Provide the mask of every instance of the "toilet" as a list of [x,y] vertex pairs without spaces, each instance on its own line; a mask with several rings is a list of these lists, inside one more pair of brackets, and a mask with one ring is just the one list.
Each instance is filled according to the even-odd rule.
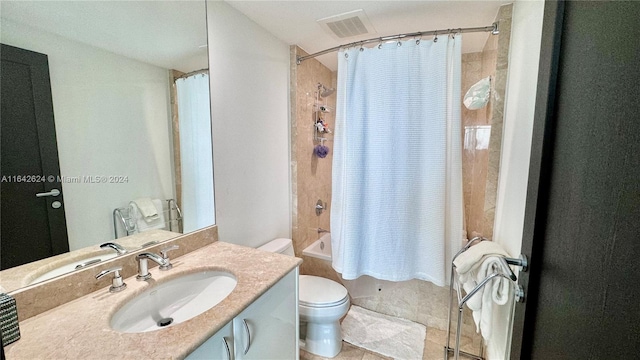
[[[299,311],[300,323],[306,326],[306,338],[301,340],[301,347],[310,353],[324,357],[334,357],[340,352],[342,345],[342,335],[339,321],[348,311],[350,302],[347,290],[344,286],[332,280],[320,277],[307,275],[299,275]],[[278,238],[258,248],[262,250],[294,256],[293,246],[291,239]]]

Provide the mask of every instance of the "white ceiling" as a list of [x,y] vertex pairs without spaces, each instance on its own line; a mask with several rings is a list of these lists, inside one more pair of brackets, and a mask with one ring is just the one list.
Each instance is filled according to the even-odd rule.
[[[485,0],[477,1],[244,1],[224,0],[274,35],[288,44],[296,44],[309,53],[317,52],[325,49],[359,40],[383,36],[422,31],[455,28],[490,26],[494,21],[500,6],[514,1]],[[359,37],[337,40],[327,33],[316,21],[319,19],[363,8],[378,34],[367,34]],[[489,33],[465,33],[463,37],[463,53],[478,52],[483,48]],[[334,71],[337,67],[337,58],[335,52],[316,58]]]
[[[0,13],[3,18],[34,27],[71,39],[162,67],[189,71],[194,58],[206,58],[206,27],[204,1],[175,0],[171,1],[0,1]],[[501,5],[511,2],[495,0],[455,1],[242,1],[224,0],[288,45],[297,44],[307,52],[312,53],[353,41],[382,36],[427,30],[483,26],[491,25]],[[339,40],[326,33],[315,20],[363,8],[377,33]],[[489,33],[463,34],[463,53],[481,51]],[[332,70],[337,68],[336,53],[331,53],[317,58]]]

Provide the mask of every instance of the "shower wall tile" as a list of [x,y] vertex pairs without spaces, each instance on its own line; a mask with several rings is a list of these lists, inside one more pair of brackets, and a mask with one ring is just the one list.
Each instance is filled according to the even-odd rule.
[[[478,110],[468,110],[463,105],[462,120],[464,129],[463,140],[465,144],[463,152],[463,186],[465,226],[468,239],[479,234],[491,239],[493,235],[493,229],[502,136],[502,125],[504,109],[504,99],[508,66],[509,41],[510,37],[512,5],[504,5],[500,9],[496,19],[499,23],[500,31],[499,36],[489,36],[481,53],[462,54],[462,90],[463,94],[477,81],[488,76],[492,77],[492,91],[489,103],[486,107]],[[488,147],[480,146],[469,146],[467,137],[472,136],[477,126],[489,125],[491,129]]]
[[[485,108],[477,110],[470,110],[462,105],[462,121],[463,129],[462,140],[464,145],[462,161],[463,165],[463,187],[465,228],[469,238],[481,233],[485,222],[484,210],[485,198],[485,181],[487,173],[488,149],[484,146],[478,146],[476,139],[478,126],[485,127],[489,124],[489,118]],[[471,86],[481,79],[492,74],[486,71],[487,54],[483,52],[462,54],[462,97]]]
[[501,154],[505,96],[508,67],[508,57],[510,44],[511,22],[513,5],[509,4],[500,7],[496,21],[499,22],[500,30],[500,34],[490,45],[491,51],[495,51],[495,74],[494,89],[491,104],[491,125],[492,127],[489,148],[487,172],[485,190],[486,195],[484,201],[483,210],[484,214],[483,235],[488,238],[493,238],[493,231],[500,159]]
[[[314,106],[319,82],[329,88],[335,87],[336,79],[336,73],[331,71],[314,58],[297,65],[295,61],[296,56],[308,55],[297,46],[291,46],[291,93],[291,123],[292,142],[291,147],[292,175],[294,184],[292,191],[292,201],[295,205],[292,234],[296,256],[302,256],[302,250],[319,238],[317,228],[330,229],[331,173],[332,152],[333,144],[331,140],[324,143],[331,149],[327,158],[320,159],[313,155],[313,147],[319,143],[314,140],[314,126],[315,119]],[[319,261],[309,261],[305,256],[305,262],[301,268],[301,274],[312,274],[337,279],[337,275],[330,266]],[[321,215],[317,216],[315,212],[315,208],[317,200],[321,200],[328,205]],[[332,130],[335,124],[333,111],[322,115]],[[323,100],[325,104],[335,110],[335,93]],[[332,140],[332,134],[322,136]]]
[[297,152],[295,147],[297,136],[297,122],[294,120],[297,118],[298,108],[296,105],[297,101],[297,83],[295,80],[297,76],[296,54],[295,47],[291,46],[290,49],[290,92],[289,96],[290,110],[290,124],[291,128],[290,135],[290,152],[291,188],[292,195],[291,198],[291,210],[292,238],[294,245],[294,253],[296,248],[295,243],[299,237],[298,230],[298,200],[297,196],[298,192],[297,167],[297,161],[294,160],[297,158]]
[[[462,54],[462,65],[461,69],[462,79],[461,86],[462,92],[461,96],[463,97],[467,90],[481,78],[482,70],[482,52],[477,52],[475,53],[470,53]],[[487,123],[486,114],[476,110],[470,110],[463,106],[462,107],[461,116],[463,120],[463,126],[470,125],[484,125]]]

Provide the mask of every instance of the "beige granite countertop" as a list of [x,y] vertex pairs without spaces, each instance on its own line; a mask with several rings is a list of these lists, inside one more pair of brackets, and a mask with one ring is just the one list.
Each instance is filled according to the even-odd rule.
[[[161,272],[157,267],[150,269],[154,279],[147,281],[136,281],[135,277],[124,279],[128,286],[123,292],[111,293],[105,288],[20,322],[21,339],[5,348],[7,360],[36,359],[178,359],[185,357],[230,321],[289,272],[299,266],[301,259],[222,242],[217,242],[173,260],[173,269]],[[159,330],[143,333],[121,333],[111,329],[109,322],[112,315],[129,300],[158,282],[201,270],[223,270],[231,273],[237,278],[237,285],[228,297],[211,309],[187,321]]]

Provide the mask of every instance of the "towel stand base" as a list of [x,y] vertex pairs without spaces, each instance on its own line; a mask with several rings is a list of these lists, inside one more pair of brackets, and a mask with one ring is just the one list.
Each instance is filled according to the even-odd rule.
[[[459,351],[459,354],[471,359],[476,360],[485,360],[483,357],[476,355],[463,351]],[[449,353],[455,353],[455,349],[450,347],[445,346],[444,349],[444,359],[448,359],[449,355]]]

